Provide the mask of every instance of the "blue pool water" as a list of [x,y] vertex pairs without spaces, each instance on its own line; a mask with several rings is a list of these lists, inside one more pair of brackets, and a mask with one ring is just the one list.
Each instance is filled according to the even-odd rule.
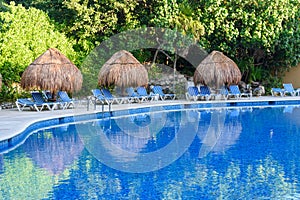
[[0,199],[300,199],[300,108],[295,106],[284,107],[222,108],[210,110],[183,110],[164,112],[145,113],[128,116],[89,121],[40,130],[33,134],[19,147],[5,154],[0,154]]

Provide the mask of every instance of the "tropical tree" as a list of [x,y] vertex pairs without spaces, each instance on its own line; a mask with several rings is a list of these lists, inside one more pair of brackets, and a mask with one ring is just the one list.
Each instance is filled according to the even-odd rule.
[[[243,73],[243,80],[247,82],[265,80],[266,84],[274,86],[279,83],[282,73],[299,62],[300,31],[299,30],[300,4],[299,0],[284,0],[280,1],[270,0],[261,1],[253,0],[199,0],[149,0],[145,1],[127,0],[105,0],[101,1],[91,0],[37,0],[33,1],[25,0],[15,0],[30,10],[34,7],[42,10],[56,23],[49,28],[62,31],[69,38],[75,40],[74,47],[77,53],[77,61],[81,63],[84,59],[95,47],[115,34],[125,31],[142,27],[156,27],[173,29],[185,35],[190,35],[205,51],[219,50],[234,60],[238,65]],[[154,56],[157,55],[155,50],[141,50],[133,53],[139,57],[140,61],[152,61]],[[169,52],[165,51],[158,56],[159,63],[166,63],[166,60],[172,58],[175,64],[182,65],[183,61],[177,62],[176,52]],[[28,29],[36,25],[28,22]],[[54,24],[46,17],[50,24]],[[4,32],[5,28],[1,28],[1,32]],[[188,67],[188,62],[183,64]]]
[[251,0],[231,0],[227,1],[217,0],[208,0],[200,2],[196,11],[200,17],[200,20],[205,28],[205,34],[200,43],[208,50],[219,50],[223,52],[234,59],[244,73],[244,80],[250,81],[251,80],[261,81],[269,77],[271,71],[279,72],[285,70],[287,66],[296,65],[299,61],[299,50],[296,50],[299,45],[299,14],[300,2],[296,0],[289,1],[289,0],[276,1],[272,0],[261,1]]
[[[177,66],[184,66],[186,67],[192,65],[195,67],[187,70],[192,74],[197,66],[200,62],[203,55],[198,55],[199,59],[193,59],[194,63],[188,63],[183,59],[178,56],[182,50],[180,48],[182,45],[185,46],[186,42],[185,40],[188,38],[192,39],[190,42],[190,47],[196,46],[199,47],[198,42],[204,34],[204,27],[200,21],[200,17],[194,14],[193,8],[187,0],[182,1],[174,0],[160,0],[153,2],[147,2],[148,13],[147,14],[149,17],[147,24],[149,26],[172,29],[178,32],[177,35],[174,31],[169,34],[165,34],[164,41],[158,41],[158,47],[155,51],[153,61],[157,60],[158,63],[167,63],[176,70]],[[166,47],[168,44],[171,48]],[[173,62],[168,62],[169,59]],[[189,73],[186,70],[185,73]],[[190,49],[188,52],[191,53]],[[198,53],[200,51],[195,51]]]
[[1,95],[9,99],[13,99],[17,97],[15,93],[19,92],[16,89],[21,76],[24,69],[40,55],[45,52],[48,48],[53,47],[58,49],[71,60],[75,62],[76,56],[72,46],[74,42],[66,37],[65,35],[55,30],[55,27],[52,23],[47,14],[34,8],[25,9],[22,5],[16,5],[13,1],[9,4],[2,4],[6,7],[1,7],[0,18],[0,73],[2,74],[3,78],[4,87]]
[[96,47],[102,41],[106,38],[111,36],[121,31],[129,29],[133,29],[139,26],[136,17],[133,13],[134,9],[138,4],[138,2],[134,0],[124,0],[120,1],[110,0],[99,1],[93,0],[89,1],[85,0],[65,0],[62,5],[70,11],[74,15],[70,18],[69,18],[66,24],[67,27],[66,32],[72,38],[76,39],[78,45],[80,49],[88,53]]
[[148,6],[152,8],[150,14],[150,18],[148,24],[150,26],[162,27],[175,29],[185,34],[189,34],[193,36],[195,40],[199,40],[204,34],[204,27],[200,20],[199,16],[195,15],[194,11],[190,4],[186,1],[181,2],[177,0],[159,0],[152,4]]

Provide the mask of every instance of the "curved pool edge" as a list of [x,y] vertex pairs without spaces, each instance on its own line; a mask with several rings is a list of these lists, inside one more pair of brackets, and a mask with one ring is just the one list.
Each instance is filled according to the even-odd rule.
[[[300,105],[300,97],[267,97],[269,98],[258,97],[258,98],[234,100],[220,101],[168,101],[148,103],[138,104],[114,105],[109,113],[107,109],[103,112],[96,110],[88,111],[83,109],[77,113],[78,109],[58,111],[32,112],[26,112],[10,111],[14,114],[19,113],[15,118],[11,117],[6,120],[6,122],[10,121],[11,126],[15,121],[22,122],[22,128],[11,128],[12,132],[8,132],[9,129],[0,128],[0,153],[8,151],[24,142],[29,135],[36,130],[64,124],[75,123],[74,117],[76,117],[76,122],[83,121],[96,118],[99,119],[112,116],[118,116],[127,115],[129,110],[131,114],[134,114],[148,112],[150,108],[157,107],[161,107],[165,110],[194,109],[222,107],[258,106],[295,105]],[[30,117],[27,121],[21,117],[26,117],[27,113]],[[0,122],[0,127],[3,127],[3,121]],[[6,133],[2,134],[5,129]]]

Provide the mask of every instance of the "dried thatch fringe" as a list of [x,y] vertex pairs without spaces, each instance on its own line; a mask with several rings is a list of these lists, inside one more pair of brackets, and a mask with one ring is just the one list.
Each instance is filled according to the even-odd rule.
[[124,50],[122,50],[117,52],[104,64],[99,72],[98,77],[98,85],[103,86],[115,85],[123,88],[133,86],[131,87],[135,87],[149,84],[148,83],[148,74],[146,69],[132,54]]
[[241,79],[241,73],[238,67],[235,62],[226,56],[221,52],[215,51],[213,51],[200,63],[196,70],[194,74],[194,83],[195,85],[202,84],[207,85],[211,87],[218,88],[225,84],[229,85],[232,84],[237,84]]
[[80,90],[82,86],[82,75],[79,69],[65,56],[56,49],[54,48],[49,48],[48,50],[36,59],[33,63],[29,65],[23,73],[21,79],[21,86],[25,89],[29,90],[33,89],[50,90],[53,94],[60,90],[63,91],[71,92]]

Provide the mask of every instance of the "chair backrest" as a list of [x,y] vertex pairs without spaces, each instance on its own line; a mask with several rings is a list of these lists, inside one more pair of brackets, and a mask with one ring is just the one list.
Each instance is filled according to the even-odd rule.
[[271,88],[271,91],[276,92],[281,92],[284,91],[280,88]]
[[71,99],[66,91],[59,91],[58,94],[59,99],[64,102],[69,102],[73,100]]
[[137,93],[142,96],[148,96],[148,95],[147,91],[145,87],[140,86],[140,87],[137,88]]
[[283,85],[285,90],[291,92],[295,91],[294,90],[294,88],[292,84],[293,83],[286,83],[284,84]]
[[223,95],[227,96],[229,93],[228,89],[226,88],[228,87],[223,86],[220,91],[220,94]]
[[129,97],[134,97],[138,96],[136,92],[135,92],[133,87],[129,87],[125,89],[127,90],[126,91]]
[[94,89],[90,90],[92,91],[94,97],[100,100],[104,100],[104,97],[100,90],[101,89]]
[[161,87],[162,86],[153,86],[152,90],[153,92],[153,93],[161,95],[165,95]]
[[210,90],[208,86],[200,86],[200,94],[203,95],[210,95],[211,94]]
[[45,91],[46,90],[42,91],[42,92],[46,98],[46,99],[50,100],[53,99],[53,96],[51,92],[47,90]]
[[191,86],[189,87],[188,88],[188,94],[191,96],[196,96],[200,94],[198,89],[199,88],[195,86]]
[[113,98],[113,96],[109,90],[104,88],[102,89],[101,90],[105,98]]
[[232,94],[241,94],[240,90],[239,89],[238,85],[231,85],[230,84],[229,89]]
[[42,93],[38,92],[32,92],[31,94],[34,101],[38,103],[46,103],[46,100],[44,98]]

